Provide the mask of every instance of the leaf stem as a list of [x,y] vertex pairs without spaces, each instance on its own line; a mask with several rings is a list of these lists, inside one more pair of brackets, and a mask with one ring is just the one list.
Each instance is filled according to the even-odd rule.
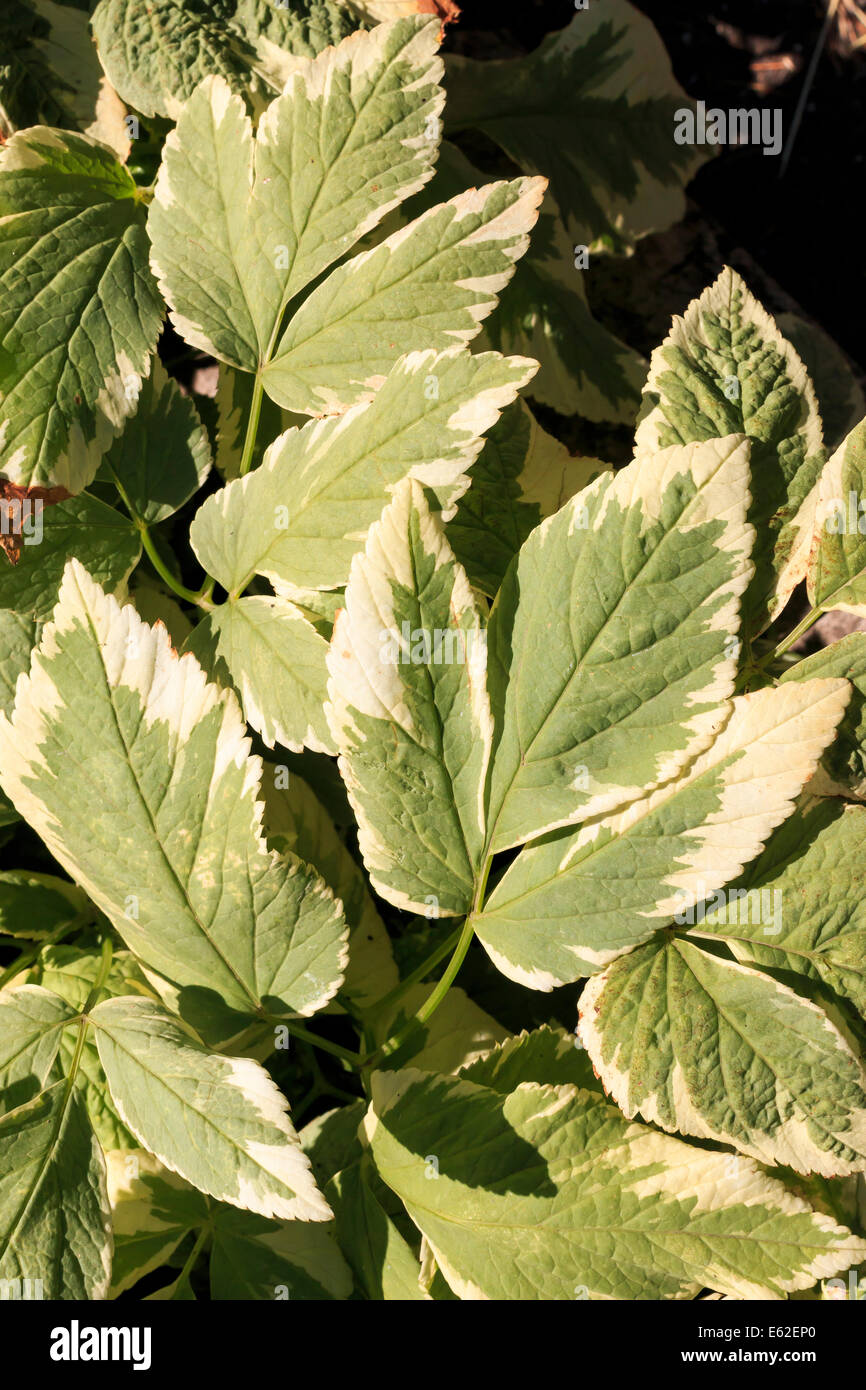
[[239,476],[245,476],[251,467],[260,418],[263,393],[263,386],[260,372],[256,373],[251,401],[246,433],[239,470]]
[[172,591],[179,597],[190,603],[200,607],[208,608],[212,607],[209,598],[205,598],[206,588],[197,592],[190,590],[176,580],[160,556],[147,526],[138,520],[137,524],[141,537],[143,546],[155,570]]
[[363,1065],[368,1066],[374,1065],[378,1059],[393,1055],[420,1025],[424,1024],[432,1015],[444,999],[458,973],[467,953],[474,935],[474,924],[473,915],[471,912],[466,918],[453,953],[444,973],[428,997],[405,1026],[390,1037],[369,1059],[365,1059]]
[[800,622],[773,650],[760,664],[763,665],[782,656],[804,632],[808,631],[822,615],[824,611],[823,607],[818,606],[811,609]]
[[372,1006],[369,1013],[377,1013],[397,1002],[411,986],[424,980],[441,960],[453,950],[459,938],[461,929],[457,928],[454,932],[443,938],[432,953],[413,971],[396,986]]
[[274,1021],[277,1025],[285,1026],[288,1032],[312,1046],[317,1047],[353,1067],[357,1067],[362,1060],[360,1054],[354,1053],[338,1044],[334,1043],[315,1034],[301,1025],[297,1024],[293,1021],[279,1019]]

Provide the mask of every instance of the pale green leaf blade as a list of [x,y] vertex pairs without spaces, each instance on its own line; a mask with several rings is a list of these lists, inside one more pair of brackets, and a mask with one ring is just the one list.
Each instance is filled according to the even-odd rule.
[[373,1102],[365,1124],[378,1172],[401,1199],[425,1236],[449,1285],[463,1299],[551,1300],[692,1298],[705,1285],[738,1298],[777,1298],[857,1262],[866,1246],[846,1229],[814,1211],[744,1157],[732,1168],[729,1155],[706,1152],[626,1119],[597,1093],[570,1085],[524,1082],[505,1095],[467,1081],[408,1070],[373,1076]]
[[[381,1063],[381,1069],[393,1070],[409,1065],[424,1070],[448,1075],[467,1068],[508,1038],[508,1031],[461,988],[452,986],[432,1017],[412,1034],[405,1044]],[[374,1041],[379,1045],[407,1024],[431,994],[430,982],[409,986],[401,996],[398,1004],[378,1013],[374,1021]]]
[[55,606],[65,566],[73,556],[83,564],[94,579],[110,592],[120,592],[142,553],[140,534],[129,517],[95,497],[83,494],[45,507],[35,502],[23,533],[23,541],[16,564],[11,564],[5,553],[0,554],[0,606],[40,622],[48,621]]
[[337,267],[309,296],[291,320],[261,378],[267,393],[286,409],[313,415],[341,412],[373,395],[380,388],[400,355],[431,349],[439,351],[470,342],[497,303],[497,295],[512,276],[515,262],[524,254],[544,190],[544,180],[523,178],[472,189],[422,214],[372,249]]
[[352,1275],[336,1241],[334,1228],[301,1220],[274,1222],[253,1214],[225,1207],[215,1212],[210,1263],[211,1297],[218,1300],[272,1300],[314,1301],[347,1299],[352,1291]]
[[537,525],[609,467],[594,459],[571,456],[565,446],[544,430],[520,398],[502,412],[473,467],[471,486],[458,503],[457,511],[447,528],[448,539],[474,586],[492,598],[497,593],[509,564]]
[[737,876],[794,808],[792,803],[810,777],[842,714],[848,697],[847,683],[827,679],[769,688],[735,700],[722,733],[681,775],[617,814],[587,822],[576,831],[561,831],[523,849],[493,891],[475,921],[476,933],[498,968],[509,977],[532,988],[547,989],[599,972],[613,959],[649,939],[676,911],[684,911]]
[[751,501],[749,519],[756,529],[755,574],[743,602],[745,635],[750,638],[762,631],[784,606],[793,589],[805,575],[813,528],[817,483],[824,459],[821,423],[814,390],[800,358],[736,272],[726,267],[715,282],[674,321],[669,336],[652,356],[636,440],[637,453],[742,431],[751,441]]
[[0,1113],[5,1113],[30,1100],[46,1085],[56,1060],[64,1027],[76,1017],[75,1011],[52,991],[27,983],[16,988],[0,990]]
[[[13,718],[0,728],[4,788],[61,863],[107,915],[141,962],[177,987],[177,1006],[212,1036],[225,1039],[232,1017],[240,1023],[266,1006],[278,1012],[314,1013],[335,993],[342,979],[347,931],[340,907],[318,876],[292,856],[267,852],[260,830],[260,761],[250,756],[243,720],[234,695],[208,684],[193,657],[176,657],[163,627],[147,628],[130,604],[120,609],[74,561],[66,572],[54,623],[46,628],[29,677],[21,681]],[[83,798],[90,808],[86,818],[79,814]]]
[[111,1207],[114,1247],[110,1297],[115,1298],[167,1261],[187,1234],[204,1224],[211,1213],[208,1199],[144,1150],[125,1148],[107,1151],[106,1156],[108,1194]]
[[36,940],[86,923],[94,911],[81,890],[71,883],[54,875],[38,873],[25,870],[0,871],[0,934]]
[[524,59],[492,61],[449,56],[446,130],[477,128],[498,144],[526,171],[545,173],[572,242],[591,243],[602,236],[617,249],[626,250],[641,235],[670,226],[685,214],[684,188],[706,156],[704,149],[676,142],[676,114],[694,107],[673,77],[667,53],[652,23],[625,0],[593,0],[563,29],[550,35]]
[[297,753],[306,747],[318,752],[336,752],[322,708],[327,698],[327,643],[290,600],[252,595],[222,605],[202,621],[187,646],[203,663],[211,676],[234,687],[248,723],[258,732],[269,749],[278,743]]
[[253,176],[253,126],[242,101],[220,77],[208,77],[185,104],[175,129],[168,135],[147,222],[152,270],[170,309],[173,324],[184,341],[250,373],[256,370],[267,343],[263,309],[273,308],[272,274],[248,228],[249,202]]
[[866,1074],[862,1061],[820,1007],[781,983],[750,968],[706,953],[683,937],[668,934],[620,959],[586,985],[580,1000],[580,1034],[607,1091],[629,1119],[638,1114],[666,1129],[728,1144],[768,1165],[788,1165],[799,1172],[838,1176],[866,1169]]
[[367,1299],[374,1301],[424,1301],[425,1295],[419,1283],[420,1264],[405,1238],[381,1204],[370,1178],[366,1163],[356,1163],[334,1177],[325,1190],[335,1212],[337,1239]]
[[847,679],[852,687],[852,696],[835,738],[826,751],[810,788],[817,795],[838,795],[866,800],[866,635],[860,632],[851,632],[843,638],[799,661],[780,676],[780,683],[809,679],[835,677]]
[[446,520],[469,483],[468,470],[482,447],[484,434],[531,376],[535,365],[526,359],[453,351],[441,354],[430,351],[411,354],[397,363],[374,398],[333,419],[310,422],[281,436],[269,449],[261,469],[235,481],[203,504],[193,521],[189,539],[203,567],[231,592],[240,592],[256,572],[282,586],[289,597],[293,588],[335,588],[347,582],[352,557],[362,549],[367,530],[378,519],[391,491],[401,479],[411,475],[436,492]]
[[[172,310],[173,321],[186,340],[249,372],[268,362],[273,353],[286,305],[312,280],[349,250],[356,240],[430,177],[438,145],[438,114],[445,96],[437,83],[443,67],[436,53],[438,25],[414,19],[399,19],[369,32],[359,32],[315,58],[292,61],[285,90],[264,113],[255,137],[243,103],[223,76],[208,77],[190,96],[166,145],[148,223],[155,272]],[[211,276],[201,277],[203,253]],[[306,401],[297,410],[316,412]],[[405,349],[396,347],[391,362]]]
[[866,615],[866,520],[862,503],[866,490],[866,418],[848,434],[827,463],[820,477],[813,543],[808,566],[807,583],[810,603],[824,609],[841,609],[861,617]]
[[0,1280],[41,1282],[42,1294],[31,1292],[30,1297],[71,1300],[99,1300],[106,1296],[110,1277],[112,1244],[103,1155],[91,1129],[82,1100],[61,1080],[33,1099],[0,1119],[0,1140],[4,1156],[0,1182]]
[[[76,1085],[83,1097],[96,1136],[105,1151],[134,1147],[134,1141],[122,1122],[111,1099],[92,1033],[89,1029],[80,1048],[78,1030],[68,1029],[61,1035],[59,1057],[63,1072],[68,1075],[77,1056]],[[44,946],[30,974],[32,980],[66,1001],[76,1011],[81,1012],[90,998],[101,964],[101,953],[94,948],[85,949],[65,944]],[[137,994],[153,994],[130,952],[117,950],[113,954],[109,972],[93,1002],[120,995]]]
[[859,880],[866,829],[866,809],[835,799],[809,799],[800,804],[724,897],[709,900],[703,910],[690,911],[684,918],[695,934],[723,940],[740,960],[772,969],[789,971],[825,985],[837,996],[851,1000],[859,1014],[866,1015],[866,903],[854,886]]
[[142,581],[131,591],[129,596],[137,611],[144,621],[150,625],[161,622],[167,631],[173,646],[179,653],[193,630],[193,626],[186,614],[175,600],[158,588],[150,585],[145,574],[140,572],[137,576]]
[[248,1058],[225,1057],[204,1050],[159,1003],[146,999],[120,998],[101,1002],[90,1015],[111,1095],[124,1122],[140,1143],[166,1166],[209,1195],[264,1216],[293,1220],[327,1220],[331,1214],[316,1186],[288,1115],[286,1102],[264,1069]]
[[373,885],[382,896],[403,910],[425,911],[432,903],[444,916],[466,912],[472,901],[485,839],[483,794],[492,728],[485,681],[486,637],[471,589],[418,482],[408,479],[395,490],[393,499],[368,536],[366,551],[353,560],[344,609],[338,617],[328,659],[330,678],[327,717],[340,754],[339,766],[358,824],[359,845]]
[[148,267],[143,203],[132,177],[104,146],[81,134],[39,127],[14,135],[0,154],[0,468],[9,479],[22,486],[61,486],[75,494],[94,477],[101,457],[133,407],[162,321],[162,303]]
[[[262,793],[265,804],[264,824],[269,844],[283,852],[287,849],[315,869],[342,903],[349,929],[349,960],[341,993],[352,999],[364,1010],[397,986],[399,977],[387,930],[374,904],[361,868],[343,842],[323,805],[300,776],[293,773],[288,776],[288,786],[278,786],[275,778],[263,776]],[[285,770],[278,767],[266,771],[277,773]]]
[[271,104],[259,125],[256,148],[256,183],[251,206],[257,240],[274,267],[279,287],[277,302],[284,305],[338,259],[391,210],[422,187],[433,174],[444,94],[440,84],[444,65],[437,54],[439,26],[434,20],[402,18],[355,34],[315,58],[295,61],[283,94]]
[[620,807],[676,774],[717,732],[735,676],[739,599],[751,575],[752,528],[746,524],[749,446],[734,436],[696,446],[665,450],[591,484],[531,535],[505,580],[490,622],[490,689],[496,727],[489,813],[493,849],[503,850],[552,829]]
[[508,1038],[481,1057],[461,1068],[461,1075],[466,1079],[504,1095],[508,1094],[524,1082],[530,1081],[542,1084],[569,1084],[602,1093],[602,1089],[578,1033],[570,1034],[561,1028],[545,1025]]
[[152,371],[142,387],[134,415],[128,420],[121,434],[108,451],[105,464],[119,484],[135,515],[148,525],[156,524],[175,513],[203,484],[211,467],[211,454],[207,436],[191,398],[183,396],[176,382],[168,376],[158,359],[154,359]]

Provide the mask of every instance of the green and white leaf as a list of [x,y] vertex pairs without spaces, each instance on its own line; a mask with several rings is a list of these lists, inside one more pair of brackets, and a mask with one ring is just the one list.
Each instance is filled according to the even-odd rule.
[[357,1285],[369,1301],[424,1301],[426,1296],[419,1283],[420,1267],[418,1259],[399,1229],[382,1205],[376,1187],[389,1195],[366,1157],[336,1175],[328,1184],[326,1191],[335,1213],[337,1239],[353,1271]]
[[53,612],[66,564],[73,556],[85,566],[95,581],[111,592],[121,593],[141,554],[140,533],[130,518],[91,495],[83,493],[79,496],[43,507],[38,515],[33,511],[27,519],[17,563],[13,565],[4,552],[0,556],[0,606],[39,622],[47,621]]
[[112,1244],[103,1155],[89,1124],[83,1100],[67,1087],[66,1079],[58,1081],[38,1096],[0,1118],[0,1141],[4,1157],[0,1178],[0,1281],[41,1281],[43,1298],[69,1300],[100,1300],[106,1296],[110,1277]]
[[248,1058],[225,1057],[205,1051],[162,1005],[147,999],[124,998],[105,1001],[91,1011],[90,1017],[112,1098],[125,1124],[144,1147],[170,1169],[212,1197],[268,1217],[319,1221],[329,1219],[330,1210],[319,1192],[288,1115],[286,1102],[264,1069]]
[[289,599],[251,595],[220,605],[199,624],[185,648],[196,656],[211,678],[231,686],[238,695],[245,717],[269,749],[278,743],[298,753],[306,746],[316,752],[336,752],[322,709],[327,698],[327,643]]
[[25,984],[18,987],[0,990],[0,1113],[6,1113],[29,1101],[43,1089],[51,1076],[59,1051],[63,1030],[76,1016],[74,1009],[50,990],[31,984]]
[[261,784],[265,807],[264,826],[269,845],[281,852],[289,851],[314,868],[341,902],[349,930],[349,959],[341,992],[363,1009],[368,1008],[398,985],[399,977],[387,930],[374,904],[361,868],[343,842],[325,808],[305,781],[294,773],[290,774],[287,787],[282,788],[268,774],[279,770],[267,765]]
[[593,483],[533,532],[504,581],[490,623],[490,693],[496,724],[489,818],[492,849],[503,850],[548,831],[627,804],[651,787],[671,779],[707,744],[720,726],[735,677],[739,599],[751,576],[752,528],[744,522],[748,495],[748,447],[738,435],[727,439],[657,452]]
[[342,981],[347,930],[340,906],[318,876],[293,856],[268,853],[261,835],[258,793],[262,764],[250,754],[242,716],[234,695],[208,684],[193,657],[176,657],[163,627],[147,628],[130,604],[122,608],[102,591],[75,561],[67,569],[53,623],[45,629],[29,677],[21,680],[12,721],[2,719],[0,750],[4,789],[63,866],[87,891],[147,969],[164,977],[178,991],[176,1006],[211,1038],[225,1040],[263,1010],[309,1015],[329,1000]]
[[[429,119],[436,120],[444,98],[438,82],[443,67],[435,52],[438,25],[404,19],[352,37],[314,59],[295,62],[285,92],[272,103],[260,121],[256,139],[242,99],[232,93],[224,75],[210,76],[192,92],[167,140],[148,222],[154,271],[172,311],[172,322],[186,341],[247,372],[256,372],[272,356],[288,301],[343,254],[390,210],[429,179],[438,144],[426,134]],[[299,409],[310,414],[317,408],[304,398]],[[327,359],[320,356],[316,362],[324,373]]]
[[764,1163],[834,1177],[866,1169],[866,1071],[861,1060],[821,1008],[779,982],[748,967],[707,953],[680,935],[667,933],[615,962],[587,984],[580,998],[580,1033],[606,1090],[630,1119],[639,1114],[665,1129],[729,1144]]
[[481,130],[526,171],[544,173],[572,243],[591,244],[600,238],[614,250],[625,251],[647,232],[666,229],[685,214],[684,188],[707,156],[702,148],[675,142],[676,112],[694,106],[676,82],[664,46],[650,20],[624,0],[595,0],[563,29],[551,34],[525,58],[490,61],[448,56],[446,131]]
[[818,480],[825,457],[820,417],[813,387],[800,358],[736,272],[726,267],[715,282],[690,304],[683,317],[675,316],[670,334],[652,356],[636,438],[636,453],[743,432],[751,441],[751,503],[748,516],[756,531],[755,574],[743,602],[745,637],[754,638],[783,609],[793,589],[805,576],[813,530]]
[[637,414],[647,370],[647,361],[594,318],[587,301],[583,270],[575,267],[575,249],[559,216],[543,209],[532,235],[529,251],[519,262],[511,282],[503,290],[497,312],[484,324],[483,343],[501,351],[525,354],[538,359],[540,366],[532,388],[533,398],[565,415],[579,415],[586,419],[632,425]]
[[[12,611],[0,609],[0,710],[6,714],[10,714],[14,701],[15,689],[18,676],[29,668],[31,651],[37,636],[37,625],[27,617]],[[0,790],[0,827],[15,823],[19,817],[5,795]],[[3,890],[0,886],[0,930],[5,930],[2,925],[4,911],[3,904]]]
[[866,634],[853,632],[799,661],[780,676],[780,684],[807,679],[833,677],[847,679],[852,687],[851,699],[833,741],[828,747],[809,789],[816,795],[839,795],[866,801]]
[[446,521],[453,515],[456,502],[469,485],[468,471],[483,445],[482,437],[531,376],[536,365],[526,359],[453,350],[439,354],[431,351],[412,353],[397,363],[374,398],[335,418],[312,422],[283,434],[270,446],[261,469],[233,482],[203,503],[192,523],[189,539],[201,563],[230,593],[239,593],[258,572],[291,598],[295,590],[341,587],[347,580],[352,557],[362,549],[368,529],[378,519],[394,487],[406,476],[414,477],[435,493]]
[[175,118],[202,78],[215,73],[231,85],[232,90],[259,100],[280,88],[291,67],[291,53],[311,57],[357,27],[350,9],[329,0],[293,0],[283,7],[260,0],[101,0],[94,11],[93,26],[103,66],[124,99],[145,115]]
[[135,516],[149,526],[170,517],[200,488],[210,471],[211,455],[208,439],[192,400],[182,395],[176,382],[168,376],[159,360],[155,357],[150,375],[143,383],[135,411],[106,456],[107,471],[116,481]]
[[353,1284],[352,1275],[336,1241],[334,1228],[301,1220],[276,1222],[228,1207],[220,1207],[214,1213],[210,1269],[211,1295],[213,1299],[237,1301],[288,1299],[295,1301],[343,1300],[351,1295]]
[[493,891],[475,922],[476,933],[498,968],[512,980],[543,991],[597,973],[617,957],[648,940],[676,911],[685,911],[736,877],[765,844],[771,831],[787,818],[841,717],[849,694],[845,681],[815,680],[762,690],[734,700],[717,739],[676,778],[614,815],[596,818],[572,832],[561,831],[523,849]]
[[136,575],[137,585],[130,591],[129,598],[144,622],[152,626],[159,621],[163,624],[176,651],[180,651],[193,630],[193,626],[186,614],[175,600],[160,589],[147,582],[147,577],[142,571]]
[[20,486],[61,486],[76,494],[93,479],[104,452],[134,407],[162,321],[162,302],[148,267],[143,201],[134,180],[106,147],[82,134],[39,127],[12,136],[0,155],[0,470]]
[[866,419],[863,419],[841,443],[825,466],[820,479],[813,541],[808,565],[807,584],[811,605],[825,609],[841,609],[861,617],[866,616]]
[[447,528],[447,538],[473,585],[492,598],[497,593],[509,564],[536,526],[601,473],[610,472],[609,466],[593,458],[571,456],[565,446],[541,427],[521,398],[508,406],[490,431],[485,444],[473,467],[471,486],[459,501],[456,513]]
[[24,870],[0,871],[0,934],[32,940],[38,940],[86,924],[92,917],[94,910],[85,896],[77,886],[57,876]]
[[114,1252],[110,1297],[114,1298],[134,1285],[138,1280],[167,1262],[186,1236],[206,1223],[212,1213],[209,1199],[142,1149],[123,1148],[106,1152],[107,1182],[114,1237]]
[[409,1070],[375,1074],[366,1130],[379,1173],[404,1202],[452,1289],[464,1300],[684,1299],[707,1286],[737,1298],[778,1298],[856,1263],[866,1250],[865,1243],[788,1192],[750,1160],[705,1151],[626,1119],[596,1093],[569,1084],[545,1085],[528,1080],[506,1095],[468,1081]]
[[723,940],[741,962],[793,973],[785,978],[800,977],[826,985],[836,996],[849,999],[861,1015],[866,1015],[866,903],[852,886],[858,882],[866,827],[866,809],[835,799],[804,798],[789,819],[773,834],[761,855],[751,862],[725,900],[707,904],[706,911],[696,917],[693,933]]
[[[251,375],[222,363],[219,368],[218,388],[215,400],[216,408],[216,443],[215,466],[226,483],[240,476],[240,468],[256,379]],[[281,410],[267,395],[262,394],[258,430],[251,457],[251,470],[260,467],[267,446],[288,429],[306,421]]]
[[563,1028],[544,1025],[510,1037],[461,1069],[462,1078],[505,1095],[515,1090],[524,1082],[543,1084],[568,1084],[602,1093],[602,1089],[578,1034],[567,1033]]
[[432,903],[445,916],[466,912],[471,905],[485,841],[484,788],[492,728],[485,681],[486,635],[465,573],[455,559],[440,523],[430,511],[420,483],[410,479],[397,486],[392,500],[368,536],[365,552],[353,560],[344,610],[339,614],[327,660],[330,674],[327,717],[340,754],[339,766],[358,824],[359,845],[373,885],[384,898],[404,910],[424,912]]
[[[470,1066],[508,1038],[508,1031],[462,989],[453,986],[430,1019],[417,1030],[398,1051],[389,1055],[381,1064],[381,1069],[393,1070],[409,1065],[422,1070],[450,1075]],[[379,1045],[407,1024],[430,995],[430,982],[413,985],[402,994],[398,1004],[376,1015],[374,1022],[374,1042]]]
[[[77,1057],[76,1085],[83,1096],[96,1137],[105,1151],[134,1147],[134,1141],[119,1116],[111,1098],[92,1032],[87,1030],[79,1051],[79,1030],[67,1029],[61,1034],[59,1060],[65,1074],[69,1075]],[[63,999],[78,1013],[85,1008],[100,969],[100,951],[62,944],[44,947],[29,976],[33,981]],[[152,995],[145,978],[128,951],[116,951],[113,955],[109,972],[98,994],[91,1002],[129,994]]]
[[38,125],[85,128],[95,120],[102,71],[90,35],[88,17],[82,10],[47,0],[7,0],[0,22],[0,42],[3,48],[0,63],[0,134],[7,140],[15,131]]

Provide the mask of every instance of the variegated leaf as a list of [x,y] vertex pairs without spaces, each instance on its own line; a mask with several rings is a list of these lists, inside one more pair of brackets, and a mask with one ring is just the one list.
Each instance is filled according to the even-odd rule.
[[866,832],[866,807],[847,805],[842,800],[805,797],[788,820],[772,835],[761,855],[751,863],[729,891],[708,901],[703,911],[687,915],[694,934],[724,941],[740,961],[787,972],[825,985],[834,995],[851,1000],[859,1014],[866,1015],[866,901],[848,886],[858,881]]
[[257,572],[281,587],[286,596],[307,588],[335,588],[345,583],[353,556],[362,549],[368,528],[376,521],[396,484],[410,475],[435,492],[446,520],[453,515],[456,501],[469,485],[468,469],[483,446],[483,435],[532,375],[535,365],[528,359],[453,351],[440,354],[431,351],[410,354],[398,362],[373,400],[356,406],[338,418],[313,422],[280,436],[268,450],[262,468],[230,484],[205,502],[192,522],[189,539],[202,565],[231,593],[240,593]]
[[475,922],[476,932],[496,965],[509,977],[533,988],[545,989],[597,973],[618,956],[648,940],[676,911],[684,911],[733,879],[762,848],[771,831],[791,813],[794,800],[810,777],[844,710],[849,695],[846,681],[816,680],[759,691],[732,701],[725,726],[710,746],[674,779],[612,816],[595,818],[574,831],[561,831],[524,848],[492,892]]
[[305,747],[318,752],[336,752],[322,709],[327,696],[327,642],[288,599],[250,595],[219,606],[200,623],[184,649],[193,652],[211,678],[235,688],[246,719],[270,749],[278,743],[298,753]]
[[590,485],[532,534],[506,577],[490,623],[490,690],[496,726],[489,815],[491,847],[501,851],[552,829],[625,805],[653,786],[673,778],[719,729],[735,677],[739,599],[752,573],[749,556],[754,533],[745,521],[748,479],[748,447],[738,435],[724,440],[660,451]]
[[399,977],[387,930],[374,904],[361,868],[340,837],[331,818],[320,801],[304,780],[293,772],[288,775],[288,786],[277,784],[277,776],[288,771],[285,767],[267,765],[262,781],[262,794],[265,806],[264,825],[269,844],[282,852],[289,851],[314,868],[341,901],[349,930],[349,958],[341,993],[366,1009],[398,985]]
[[167,1167],[210,1196],[267,1217],[320,1221],[332,1214],[315,1185],[310,1166],[288,1117],[286,1102],[264,1068],[248,1058],[224,1057],[204,1050],[162,1005],[147,999],[117,998],[98,1004],[89,1015],[112,1098],[125,1124],[142,1145]]
[[143,200],[134,180],[106,147],[84,135],[38,127],[13,136],[0,155],[0,471],[22,486],[60,486],[77,493],[95,476],[102,454],[133,409],[162,320],[162,303],[148,267]]
[[460,500],[457,511],[447,528],[448,539],[473,585],[492,598],[497,593],[509,564],[533,529],[601,473],[610,472],[609,466],[594,458],[572,457],[564,445],[543,429],[524,402],[520,398],[502,412],[473,467],[471,486]]
[[280,89],[291,68],[291,53],[310,58],[351,32],[358,24],[350,9],[332,0],[291,0],[291,4],[270,3],[266,0],[100,0],[93,13],[93,26],[102,64],[122,96],[142,114],[175,117],[199,81],[210,74],[218,74],[237,92],[260,98]]
[[64,1028],[77,1017],[75,1010],[50,990],[31,984],[0,990],[0,1113],[5,1113],[31,1100],[47,1084],[57,1057]]
[[636,440],[638,454],[678,443],[724,437],[734,431],[745,433],[751,441],[751,501],[749,519],[756,529],[755,574],[743,602],[744,636],[750,639],[762,631],[785,605],[792,591],[805,575],[814,522],[816,486],[824,459],[821,423],[814,390],[800,358],[736,272],[726,267],[716,281],[675,320],[667,340],[653,353]]
[[316,415],[342,411],[379,390],[398,356],[430,348],[439,351],[470,342],[497,303],[497,295],[511,277],[515,263],[526,250],[544,188],[544,180],[523,178],[472,189],[426,212],[370,250],[337,267],[323,283],[317,287],[292,318],[261,378],[268,394],[286,409]]
[[[190,96],[166,145],[148,222],[154,270],[170,306],[175,325],[185,340],[250,373],[259,370],[272,356],[288,301],[350,248],[358,238],[430,177],[437,144],[424,133],[442,105],[436,24],[404,19],[351,37],[314,59],[295,62],[285,92],[268,107],[255,136],[243,103],[222,76],[207,77]],[[316,407],[306,399],[299,408],[310,414]],[[221,285],[218,297],[210,292],[213,279]],[[324,372],[327,359],[316,359]]]
[[73,556],[85,566],[94,579],[111,592],[120,592],[142,553],[140,533],[129,517],[86,492],[76,497],[43,507],[38,501],[22,504],[23,538],[16,563],[12,564],[5,553],[0,553],[0,608],[14,609],[20,614],[41,622],[49,620],[54,608],[66,564]]
[[120,608],[74,560],[67,569],[53,623],[45,629],[28,678],[20,680],[14,714],[0,723],[0,764],[4,789],[66,870],[85,888],[148,970],[165,978],[177,992],[176,1006],[214,1037],[226,1038],[264,1011],[310,1014],[330,999],[342,980],[347,930],[340,906],[316,874],[295,858],[268,853],[260,832],[259,759],[250,756],[243,719],[234,695],[208,684],[192,656],[176,657],[163,627],[147,628],[130,605]]
[[126,504],[140,521],[152,525],[166,519],[179,509],[203,484],[211,467],[211,453],[207,437],[192,400],[182,395],[177,383],[169,377],[158,359],[154,359],[152,370],[142,387],[134,414],[126,423],[120,436],[109,449],[105,462],[106,473],[116,481]]
[[849,681],[852,689],[851,699],[833,741],[826,750],[809,790],[816,795],[840,795],[866,801],[866,635],[860,632],[852,632],[841,639],[799,661],[780,677],[780,684],[816,678],[843,678]]
[[372,1105],[364,1125],[379,1173],[400,1198],[427,1240],[449,1285],[463,1300],[684,1299],[708,1286],[737,1298],[778,1298],[850,1266],[866,1252],[864,1241],[791,1194],[748,1158],[732,1167],[729,1154],[710,1153],[626,1119],[597,1093],[569,1084],[542,1084],[527,1079],[504,1094],[467,1080],[406,1070],[373,1075]]
[[82,1098],[62,1078],[31,1100],[0,1118],[0,1145],[4,1154],[0,1177],[0,1279],[5,1290],[18,1287],[20,1297],[79,1301],[105,1298],[110,1279],[112,1243],[103,1154],[91,1129]]
[[808,565],[807,584],[810,603],[825,610],[841,609],[861,617],[866,616],[866,418],[844,439],[825,466],[820,479],[813,541]]
[[410,479],[400,484],[378,523],[370,530],[365,551],[353,560],[344,609],[338,617],[328,658],[330,698],[326,713],[340,756],[340,768],[358,823],[359,844],[373,886],[389,901],[406,910],[425,911],[432,903],[445,916],[469,910],[485,844],[484,783],[491,741],[491,718],[485,683],[486,637],[466,575],[454,557],[441,526],[429,510],[421,484]]
[[[866,1169],[866,1074],[862,1061],[821,1008],[765,974],[706,952],[679,934],[668,933],[616,961],[587,984],[580,998],[580,1034],[607,1091],[630,1119],[637,1113],[665,1129],[725,1143],[763,1162],[832,1177]],[[772,919],[762,929],[773,931]]]
[[563,29],[551,34],[528,57],[495,61],[448,57],[446,130],[457,132],[473,126],[495,141],[525,170],[545,173],[572,243],[591,243],[600,238],[624,250],[649,231],[662,230],[681,218],[685,209],[684,187],[707,156],[705,149],[676,142],[676,113],[694,108],[674,78],[665,48],[650,21],[625,0],[593,0]]

